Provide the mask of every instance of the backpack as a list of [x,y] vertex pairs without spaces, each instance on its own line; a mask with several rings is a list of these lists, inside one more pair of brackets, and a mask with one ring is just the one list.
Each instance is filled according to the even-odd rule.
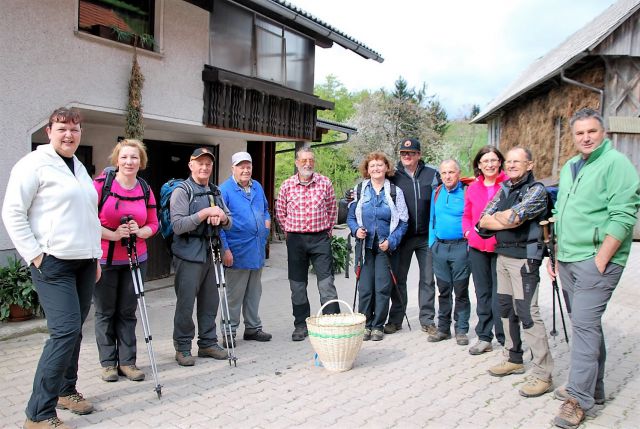
[[[119,200],[134,201],[144,199],[147,208],[154,208],[157,206],[149,205],[150,193],[150,185],[142,178],[137,176],[137,180],[140,184],[143,192],[143,196],[129,197],[122,196],[111,191],[113,181],[115,178],[117,171],[115,167],[105,167],[101,176],[95,179],[98,182],[103,182],[101,194],[101,198],[98,204],[98,213],[100,213],[104,205],[110,196]],[[116,202],[116,209],[118,205],[118,202]]]
[[[100,176],[94,180],[98,182],[102,182],[101,198],[98,204],[98,215],[109,197],[113,197],[117,199],[115,207],[117,208],[120,200],[133,201],[144,199],[147,208],[156,208],[155,204],[150,206],[149,201],[151,192],[148,184],[142,177],[137,177],[137,180],[140,184],[143,192],[143,196],[131,197],[122,196],[111,191],[112,185],[117,172],[117,168],[109,166],[105,168]],[[115,248],[115,241],[109,241],[109,245],[107,253],[106,262],[107,266],[112,266],[113,254]]]
[[[210,182],[209,186],[212,191],[195,193],[188,179],[177,179],[173,178],[162,185],[160,192],[160,208],[158,212],[159,214],[160,226],[160,232],[165,241],[165,242],[171,255],[171,246],[174,234],[173,227],[171,223],[170,202],[172,193],[176,188],[181,187],[186,191],[189,199],[189,205],[195,197],[206,195],[213,195],[214,197],[220,195],[219,189]],[[190,236],[194,234],[187,234]]]
[[[390,182],[390,195],[394,204],[396,204],[396,199],[397,193],[396,186],[394,183]],[[361,182],[357,185],[356,190],[356,198],[354,202],[359,200],[361,196],[362,186],[362,182]]]

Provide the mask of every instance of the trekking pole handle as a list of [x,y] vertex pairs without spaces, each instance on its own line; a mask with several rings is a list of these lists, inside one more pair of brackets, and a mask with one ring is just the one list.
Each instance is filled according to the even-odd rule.
[[321,306],[317,313],[317,317],[318,317],[322,314],[322,310],[328,305],[335,302],[341,303],[345,305],[349,310],[352,314],[354,313],[352,307],[346,302],[342,300],[338,299],[334,299],[326,302]]
[[544,243],[549,243],[549,228],[550,222],[545,220],[539,222],[540,227],[541,225],[543,235],[543,239]]
[[[120,218],[120,224],[122,225],[127,223],[134,218],[130,215],[125,215]],[[130,241],[131,237],[126,237],[121,239],[121,244],[123,247],[127,247],[130,245]]]

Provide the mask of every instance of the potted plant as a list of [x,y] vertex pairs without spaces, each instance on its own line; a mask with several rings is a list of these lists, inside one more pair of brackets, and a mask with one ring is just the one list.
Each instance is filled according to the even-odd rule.
[[31,275],[28,267],[23,264],[21,260],[14,256],[8,258],[8,262],[6,266],[0,268],[0,320],[7,320],[11,321],[28,320],[39,310],[39,303],[37,294],[31,279]]

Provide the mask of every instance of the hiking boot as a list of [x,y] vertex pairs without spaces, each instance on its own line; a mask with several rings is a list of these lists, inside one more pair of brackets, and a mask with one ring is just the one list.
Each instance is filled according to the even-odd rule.
[[198,348],[198,357],[207,358],[213,358],[217,360],[224,360],[228,358],[228,353],[221,347],[216,343],[210,347],[204,348]]
[[371,329],[365,329],[363,337],[363,341],[367,341],[371,340],[371,337],[372,333]]
[[116,366],[108,366],[102,368],[101,377],[102,380],[106,382],[114,382],[118,381],[118,372]]
[[478,342],[468,350],[471,355],[479,355],[486,352],[490,352],[493,350],[491,342],[484,341],[482,340],[478,340]]
[[585,418],[585,414],[576,399],[569,397],[561,406],[559,412],[554,419],[553,422],[556,426],[566,429],[576,429]]
[[259,329],[255,330],[245,330],[243,335],[243,339],[248,341],[252,340],[260,342],[266,342],[271,340],[272,339],[272,335],[263,331],[261,330],[263,329]]
[[300,327],[296,327],[293,332],[292,335],[292,341],[303,341],[305,337],[309,336],[308,335],[308,331],[306,327],[302,326]]
[[393,323],[389,323],[385,325],[383,331],[386,334],[393,334],[402,329],[402,327],[401,325],[397,325]]
[[383,331],[379,329],[373,329],[371,332],[371,340],[374,341],[380,341],[383,339],[384,335]]
[[551,380],[547,381],[541,379],[537,377],[531,376],[527,381],[519,390],[520,395],[527,397],[537,397],[542,395],[548,392],[553,388]]
[[501,377],[513,374],[522,374],[525,372],[524,365],[510,362],[507,359],[499,364],[492,367],[488,370],[489,374],[497,377]]
[[[229,348],[229,345],[231,345],[230,343],[228,346],[226,337],[223,336],[221,345],[222,345],[223,348]],[[236,342],[235,338],[236,338],[235,332],[232,336],[232,341],[229,342],[232,343],[233,347],[236,347]]]
[[58,397],[58,400],[56,408],[61,409],[66,409],[76,414],[83,415],[88,414],[94,411],[94,407],[90,402],[83,398],[82,394],[78,392],[70,395]]
[[449,333],[442,332],[438,331],[436,331],[436,333],[432,335],[429,335],[427,339],[428,342],[439,342],[443,340],[446,340],[451,338],[451,334]]
[[141,381],[145,379],[145,373],[141,370],[134,364],[132,365],[124,365],[119,366],[118,371],[119,374],[124,376],[128,379],[132,381]]
[[190,351],[176,351],[175,358],[175,359],[181,367],[182,366],[194,366],[195,364],[195,359],[192,355]]
[[469,342],[467,334],[463,333],[458,333],[455,335],[456,343],[459,345],[464,346],[469,344]]
[[71,427],[65,424],[57,417],[53,417],[42,421],[33,421],[28,418],[25,421],[23,427],[25,429],[48,429],[52,428],[61,429],[71,429]]
[[[566,390],[566,385],[561,385],[555,389],[553,393],[554,399],[565,401],[571,397]],[[604,405],[605,403],[605,397],[595,396],[594,399],[596,405]]]
[[429,335],[434,335],[438,332],[436,327],[435,324],[431,324],[427,325],[421,325],[421,330]]

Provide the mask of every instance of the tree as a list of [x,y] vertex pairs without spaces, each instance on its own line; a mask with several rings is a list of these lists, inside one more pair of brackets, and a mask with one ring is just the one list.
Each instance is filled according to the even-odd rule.
[[363,98],[356,106],[356,112],[351,122],[358,130],[358,134],[354,137],[351,149],[351,154],[354,164],[358,164],[365,154],[373,150],[382,150],[396,161],[400,142],[408,138],[417,138],[422,142],[424,159],[431,162],[436,159],[439,142],[446,129],[448,123],[447,114],[435,95],[427,95],[427,85],[423,83],[420,89],[411,88],[401,75],[395,82],[393,92],[389,93],[383,90],[378,91],[368,97]]

